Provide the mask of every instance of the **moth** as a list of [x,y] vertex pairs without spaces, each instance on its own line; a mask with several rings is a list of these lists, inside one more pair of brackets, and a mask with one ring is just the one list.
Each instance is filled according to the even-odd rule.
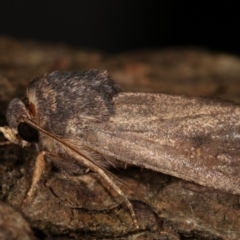
[[39,153],[37,157],[31,185],[26,197],[30,199],[45,167],[45,161],[49,161],[70,174],[82,173],[82,169],[89,169],[98,173],[106,183],[120,195],[129,209],[135,226],[139,226],[131,203],[121,190],[112,180],[113,174],[108,170],[112,167],[123,167],[127,164],[142,167],[170,175],[205,186],[240,195],[240,105],[228,102],[202,98],[194,98],[156,93],[145,93],[123,92],[118,84],[111,79],[106,71],[89,70],[80,72],[53,72],[34,79],[27,86],[25,99],[13,99],[9,104],[6,115],[8,126],[0,127],[0,130],[10,142],[24,146],[35,145]]

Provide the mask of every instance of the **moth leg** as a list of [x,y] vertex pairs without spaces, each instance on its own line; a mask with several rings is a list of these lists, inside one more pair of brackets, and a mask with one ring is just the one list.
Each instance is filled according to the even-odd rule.
[[130,211],[133,222],[137,229],[139,229],[139,228],[136,216],[132,205],[126,196],[122,191],[109,177],[102,169],[98,169],[98,172],[104,181],[105,180],[110,185],[113,190],[117,192],[118,195],[122,198],[129,210]]
[[[88,169],[90,168],[84,168],[81,166],[81,162],[76,162],[71,159],[67,158],[57,155],[50,153],[45,153],[44,158],[45,156],[45,160],[50,162],[54,164],[57,168],[72,175],[75,174],[81,174],[85,173],[90,170]],[[133,209],[132,205],[128,199],[122,191],[109,177],[101,168],[95,167],[94,166],[94,170],[98,172],[102,178],[103,180],[107,181],[112,189],[118,193],[121,197],[129,209],[131,214],[131,216],[136,227],[137,228],[139,228],[134,210]],[[68,161],[65,160],[67,159]]]
[[3,141],[5,142],[0,142],[0,146],[3,146],[11,144],[11,142],[9,141]]
[[27,200],[31,198],[33,195],[35,189],[41,177],[45,167],[46,161],[53,163],[60,171],[62,171],[66,172],[71,175],[77,174],[79,175],[85,173],[89,170],[80,166],[75,162],[69,159],[66,162],[66,159],[60,156],[49,152],[43,151],[37,156],[33,173],[31,185],[22,204],[23,207],[26,204]]
[[37,184],[39,181],[44,170],[45,166],[45,160],[44,158],[46,153],[43,151],[37,156],[36,160],[33,174],[32,179],[31,185],[27,193],[25,198],[22,203],[22,207],[26,204],[27,200],[32,197]]
[[[137,229],[139,229],[139,228],[135,212],[134,213],[133,207],[131,203],[126,196],[122,191],[111,179],[105,172],[104,169],[103,169],[97,165],[94,164],[85,157],[86,156],[80,155],[76,155],[76,159],[80,164],[83,163],[92,170],[98,173],[102,179],[104,181],[109,184],[109,185],[122,199],[125,203],[129,210],[134,224]],[[109,172],[107,172],[111,175],[116,178],[116,176],[115,176]],[[80,160],[79,158],[80,156]]]

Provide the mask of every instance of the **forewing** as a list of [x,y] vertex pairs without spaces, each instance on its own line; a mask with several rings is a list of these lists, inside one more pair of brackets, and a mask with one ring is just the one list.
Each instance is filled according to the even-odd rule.
[[240,151],[239,147],[240,139],[240,127],[239,116],[240,110],[239,106],[231,103],[199,98],[190,98],[160,94],[136,93],[122,93],[114,98],[115,113],[108,122],[93,124],[83,131],[81,129],[81,138],[84,143],[96,151],[106,156],[113,157],[126,163],[136,165],[195,182],[202,185],[208,186],[233,193],[240,194]]

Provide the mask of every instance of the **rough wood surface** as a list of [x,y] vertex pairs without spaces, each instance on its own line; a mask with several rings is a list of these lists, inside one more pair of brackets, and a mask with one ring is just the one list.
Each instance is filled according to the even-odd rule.
[[15,209],[6,204],[2,202],[0,202],[0,239],[3,240],[31,240],[35,239],[35,238],[29,224],[17,210]]
[[[21,208],[21,203],[30,184],[36,153],[33,149],[25,149],[12,145],[0,147],[0,200],[14,207],[24,214],[35,234],[37,239],[175,239],[240,239],[240,215],[239,196],[229,194],[204,187],[159,173],[144,169],[130,168],[123,170],[114,170],[115,174],[122,179],[139,194],[156,206],[153,208],[137,198],[130,190],[118,183],[132,202],[140,225],[140,231],[135,231],[128,209],[115,194],[100,183],[97,173],[90,173],[80,176],[68,176],[48,166],[39,184],[33,201]],[[54,70],[77,70],[94,68],[107,69],[113,78],[121,84],[126,90],[147,91],[153,91],[182,94],[193,96],[210,96],[233,100],[240,103],[240,61],[237,57],[193,49],[171,49],[151,51],[142,51],[109,56],[102,53],[69,48],[61,45],[55,46],[41,43],[27,42],[19,42],[5,38],[0,38],[0,125],[5,125],[5,113],[8,102],[15,97],[23,98],[26,85],[32,78]],[[6,214],[7,208],[3,208],[0,214]],[[7,227],[0,225],[1,231]],[[4,140],[1,134],[0,140]]]

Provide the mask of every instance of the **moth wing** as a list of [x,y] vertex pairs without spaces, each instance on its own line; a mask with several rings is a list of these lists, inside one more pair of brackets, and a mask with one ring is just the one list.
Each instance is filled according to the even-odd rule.
[[160,94],[138,93],[122,93],[114,98],[115,114],[106,123],[97,123],[92,125],[81,134],[81,140],[89,147],[103,155],[112,157],[125,163],[131,164],[143,167],[167,174],[203,185],[234,193],[240,194],[240,180],[239,176],[240,168],[240,127],[239,117],[240,109],[238,105],[199,98],[190,98]]

